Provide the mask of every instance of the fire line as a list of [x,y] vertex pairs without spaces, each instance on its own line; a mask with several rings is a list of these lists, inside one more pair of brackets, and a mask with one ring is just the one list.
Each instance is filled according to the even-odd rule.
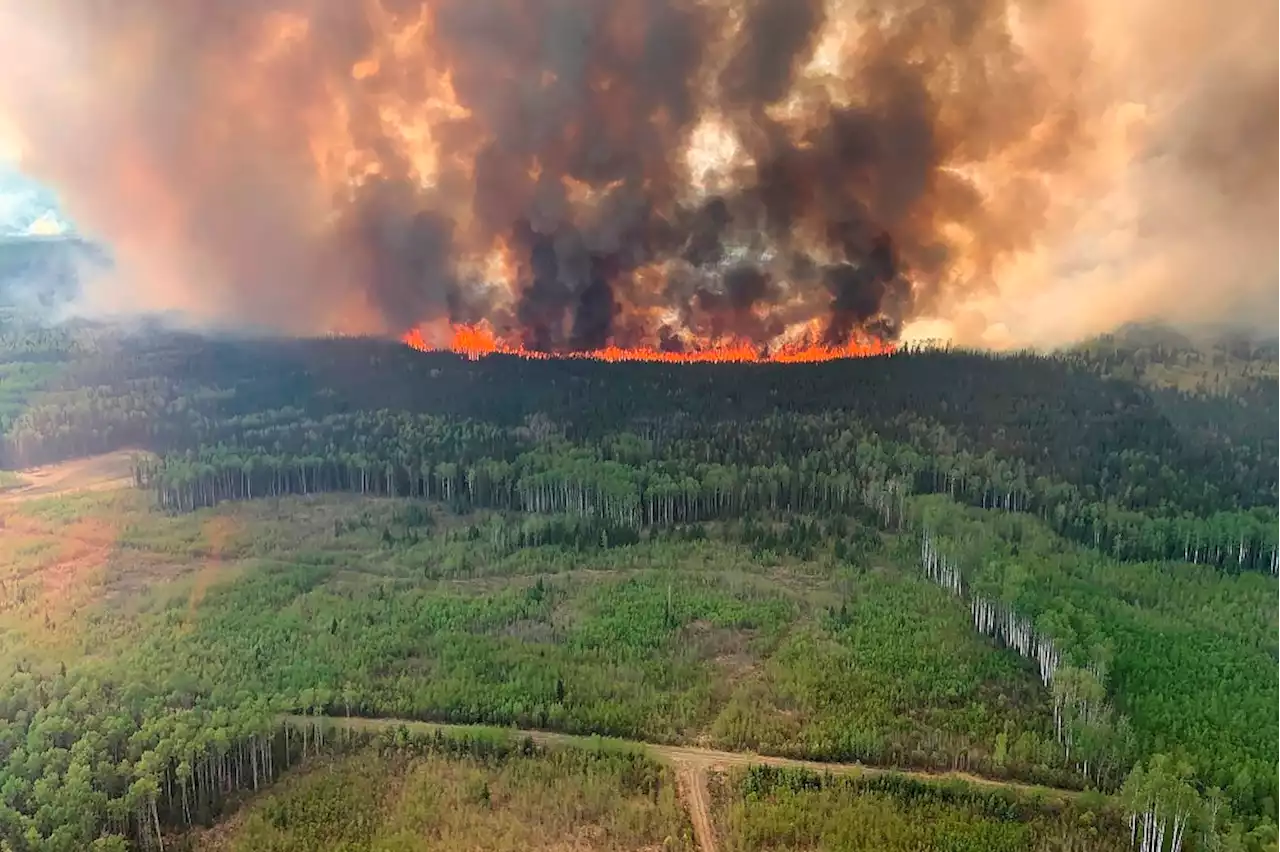
[[452,337],[446,345],[434,345],[420,329],[414,329],[403,336],[402,342],[419,351],[450,351],[474,360],[493,354],[510,355],[539,360],[557,358],[589,359],[613,362],[712,363],[809,363],[851,358],[882,356],[893,353],[896,348],[893,344],[872,338],[850,342],[841,346],[826,346],[808,343],[781,346],[769,352],[749,343],[699,346],[683,351],[669,351],[650,346],[629,347],[609,346],[595,350],[554,353],[530,349],[518,343],[510,343],[499,339],[492,330],[481,324],[471,325],[460,324],[451,327]]

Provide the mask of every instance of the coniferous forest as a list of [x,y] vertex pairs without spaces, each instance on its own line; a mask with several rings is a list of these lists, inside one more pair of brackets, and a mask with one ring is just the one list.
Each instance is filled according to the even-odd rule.
[[[1052,355],[923,350],[816,364],[656,364],[495,356],[474,360],[363,338],[284,340],[203,336],[159,328],[70,324],[48,329],[7,319],[0,330],[0,574],[0,850],[202,849],[202,828],[243,810],[241,848],[419,848],[391,842],[418,832],[499,848],[485,822],[571,831],[571,813],[591,813],[583,848],[698,848],[661,748],[686,745],[906,773],[838,778],[795,768],[758,766],[713,775],[710,824],[722,848],[1276,849],[1278,391],[1275,344],[1225,339],[1206,344],[1152,331],[1110,337]],[[360,728],[359,721],[481,725],[649,743],[657,756],[434,738]],[[120,465],[101,487],[53,487],[49,472],[102,455]],[[461,792],[452,823],[430,823],[441,777]],[[363,805],[343,792],[385,775],[405,788],[401,799],[380,788]],[[346,812],[380,814],[348,838]],[[961,772],[978,786],[930,777]]]

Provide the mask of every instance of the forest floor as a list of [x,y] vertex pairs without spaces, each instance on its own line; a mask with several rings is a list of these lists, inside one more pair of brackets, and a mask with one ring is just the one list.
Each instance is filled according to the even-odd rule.
[[[699,846],[705,852],[714,852],[718,848],[713,826],[708,779],[709,773],[722,773],[732,768],[744,768],[755,765],[802,769],[818,773],[871,776],[893,774],[928,782],[958,781],[981,786],[1003,788],[1046,801],[1062,801],[1078,797],[1079,791],[1018,783],[961,772],[936,772],[876,767],[855,763],[831,763],[762,755],[749,752],[732,752],[692,746],[666,745],[635,741],[587,737],[537,730],[504,729],[514,738],[526,738],[543,747],[589,747],[600,744],[641,750],[675,769],[680,783],[681,795],[689,814]],[[413,732],[430,733],[437,731],[456,734],[477,730],[474,726],[454,725],[390,718],[330,717],[329,721],[335,728],[364,731],[373,731],[404,726]],[[289,716],[288,720],[301,724],[312,721],[309,717]]]
[[132,463],[136,451],[122,450],[102,455],[80,458],[60,463],[37,467],[17,472],[16,476],[22,482],[17,486],[0,491],[0,501],[15,501],[42,498],[80,492],[113,490],[133,486]]

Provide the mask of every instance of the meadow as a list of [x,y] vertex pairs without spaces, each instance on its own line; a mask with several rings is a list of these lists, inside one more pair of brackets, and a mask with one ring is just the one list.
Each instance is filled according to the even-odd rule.
[[654,850],[693,852],[697,848],[670,769],[633,752],[575,749],[505,749],[482,743],[403,738],[313,762],[256,799],[224,824],[187,838],[194,852],[414,852],[441,849],[486,849],[495,852],[580,850],[598,852]]
[[728,852],[811,852],[839,849],[843,852],[909,852],[922,849],[955,850],[959,852],[1047,852],[1061,850],[1089,850],[1093,852],[1118,852],[1132,848],[1113,811],[1098,808],[1098,802],[1047,805],[1006,791],[981,790],[961,782],[930,784],[899,776],[864,779],[825,775],[805,770],[752,767],[727,773],[715,778],[716,822],[720,848]]

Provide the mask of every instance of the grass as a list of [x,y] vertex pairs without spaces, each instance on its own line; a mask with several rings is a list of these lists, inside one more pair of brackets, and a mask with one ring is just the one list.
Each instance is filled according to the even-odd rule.
[[670,771],[635,754],[562,749],[498,759],[463,756],[388,754],[369,749],[304,770],[253,802],[229,823],[196,843],[199,852],[237,852],[241,850],[379,852],[449,849],[526,850],[693,850],[691,831],[676,794],[675,780]]
[[942,590],[919,577],[883,570],[860,573],[851,585],[852,592],[840,607],[791,632],[766,664],[743,679],[713,725],[716,744],[727,749],[751,748],[773,753],[788,752],[907,765],[941,765],[946,752],[962,752],[975,762],[988,755],[1001,731],[1035,728],[1040,686],[1028,677],[1024,665],[1009,654],[993,653],[991,645],[974,633],[966,613]]
[[927,784],[893,775],[870,779],[824,776],[805,771],[754,767],[713,777],[714,818],[721,849],[727,852],[812,852],[819,850],[850,852],[909,852],[921,849],[954,850],[961,852],[1018,852],[1081,849],[1103,852],[1128,850],[1128,840],[1117,819],[1101,800],[1051,806],[1008,791],[979,790],[963,783]]
[[201,517],[167,518],[151,512],[145,495],[130,489],[54,496],[0,505],[0,655],[0,663],[15,658],[70,662],[73,657],[114,658],[119,648],[136,639],[141,616],[170,605],[176,599],[196,606],[208,588],[237,576],[245,567],[240,559],[253,539],[253,512],[210,514]]

